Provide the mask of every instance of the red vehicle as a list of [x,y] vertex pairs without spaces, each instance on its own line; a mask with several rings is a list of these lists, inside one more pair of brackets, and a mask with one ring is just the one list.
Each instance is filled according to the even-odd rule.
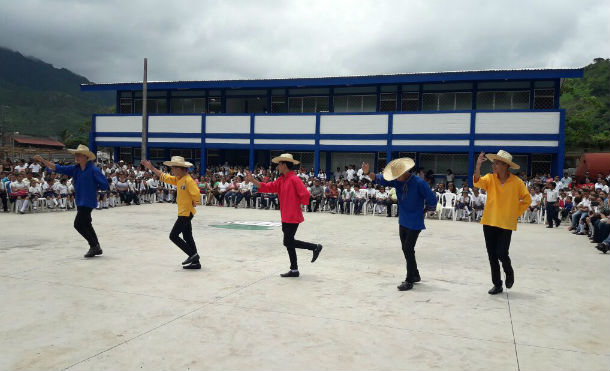
[[576,172],[576,180],[579,184],[583,181],[588,172],[589,179],[594,183],[596,181],[598,174],[602,174],[605,178],[610,172],[610,152],[608,153],[584,153],[581,157]]

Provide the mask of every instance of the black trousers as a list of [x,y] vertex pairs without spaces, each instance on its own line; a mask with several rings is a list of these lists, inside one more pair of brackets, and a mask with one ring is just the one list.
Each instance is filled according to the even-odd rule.
[[[193,213],[188,217],[179,215],[170,233],[169,238],[172,242],[178,246],[182,251],[190,257],[198,252],[192,235],[192,226],[191,221],[193,217]],[[179,234],[182,234],[182,238],[180,238]]]
[[95,231],[92,225],[91,213],[93,209],[88,207],[81,206],[77,206],[77,213],[74,222],[74,227],[87,241],[90,247],[94,247],[99,245],[98,239]]
[[0,192],[0,197],[2,201],[3,207],[3,211],[8,211],[8,200],[7,195],[5,191],[1,191],[3,192]]
[[552,203],[547,203],[546,205],[547,221],[548,225],[552,227],[554,221],[557,226],[561,221],[558,217],[558,211],[556,206]]
[[417,230],[409,229],[403,226],[399,225],[399,234],[402,246],[403,253],[406,261],[406,271],[407,269],[406,280],[408,282],[413,282],[413,280],[419,276],[415,254],[415,246],[419,235],[421,231]]
[[313,250],[318,246],[312,243],[295,240],[295,235],[299,225],[298,223],[282,223],[282,230],[284,235],[283,240],[283,244],[287,249],[290,260],[290,270],[298,270],[296,248],[302,249]]
[[483,225],[483,229],[488,256],[490,265],[492,281],[495,286],[501,286],[503,282],[501,278],[500,266],[500,262],[502,263],[502,267],[507,277],[513,277],[514,273],[509,254],[509,248],[511,239],[512,231],[493,226]]

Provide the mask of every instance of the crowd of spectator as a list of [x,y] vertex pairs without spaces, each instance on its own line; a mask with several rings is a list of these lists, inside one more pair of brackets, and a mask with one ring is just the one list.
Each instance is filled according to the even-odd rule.
[[[523,172],[519,176],[531,192],[532,200],[529,208],[520,220],[527,223],[544,223],[550,228],[567,222],[572,233],[588,237],[604,253],[610,250],[610,210],[608,199],[610,176],[603,174],[597,174],[594,182],[587,173],[584,181],[578,182],[566,173],[563,177],[540,174],[528,177]],[[303,168],[294,170],[310,191],[310,201],[306,208],[308,212],[326,211],[335,214],[347,214],[360,215],[370,213],[398,217],[398,207],[395,189],[376,185],[354,165],[337,168],[331,175],[321,171],[317,174]],[[69,177],[54,173],[35,161],[20,160],[14,163],[4,161],[0,169],[0,194],[3,210],[22,214],[44,210],[74,210],[74,188]],[[98,192],[98,209],[106,209],[120,206],[139,205],[143,203],[175,203],[176,187],[162,182],[156,176],[142,167],[120,161],[116,163],[101,163],[97,164],[106,177],[110,186],[108,190]],[[244,179],[246,168],[225,164],[207,168],[204,176],[198,176],[200,169],[196,168],[191,169],[191,175],[200,188],[202,205],[222,207],[270,209],[279,209],[278,195],[259,192],[253,184]],[[457,188],[455,175],[449,168],[444,181],[436,181],[432,172],[421,168],[416,173],[428,183],[437,194],[438,204],[436,212],[430,213],[429,217],[445,217],[461,220],[480,220],[485,207],[486,197],[485,191],[469,187],[465,181]],[[252,173],[261,182],[273,181],[280,175],[275,169],[257,166]],[[170,171],[162,165],[157,165],[163,171]]]

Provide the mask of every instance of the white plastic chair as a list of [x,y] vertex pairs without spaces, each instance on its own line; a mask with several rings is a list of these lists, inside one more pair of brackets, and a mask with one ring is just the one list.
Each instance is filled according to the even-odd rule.
[[439,220],[441,219],[445,211],[449,211],[451,213],[451,217],[454,222],[456,219],[456,217],[455,202],[457,198],[457,195],[452,193],[445,193],[441,195],[441,200],[442,206],[441,211],[438,216]]

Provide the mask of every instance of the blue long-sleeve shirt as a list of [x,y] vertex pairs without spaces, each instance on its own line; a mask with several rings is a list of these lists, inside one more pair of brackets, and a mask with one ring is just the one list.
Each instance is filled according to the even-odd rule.
[[92,208],[96,208],[97,204],[97,190],[107,190],[109,186],[106,178],[100,170],[92,162],[88,162],[84,170],[82,170],[79,164],[63,166],[59,165],[55,165],[55,172],[61,174],[72,176],[75,193],[75,201],[77,206],[82,206]]
[[[399,225],[403,226],[409,229],[417,230],[421,230],[425,229],[424,220],[424,204],[428,210],[436,210],[437,200],[435,195],[432,191],[427,183],[417,176],[413,175],[406,181],[397,181],[399,180],[388,181],[384,179],[382,174],[376,174],[375,179],[375,183],[385,186],[390,186],[396,188],[396,194],[399,206]],[[406,183],[407,189],[406,196],[404,193]]]

